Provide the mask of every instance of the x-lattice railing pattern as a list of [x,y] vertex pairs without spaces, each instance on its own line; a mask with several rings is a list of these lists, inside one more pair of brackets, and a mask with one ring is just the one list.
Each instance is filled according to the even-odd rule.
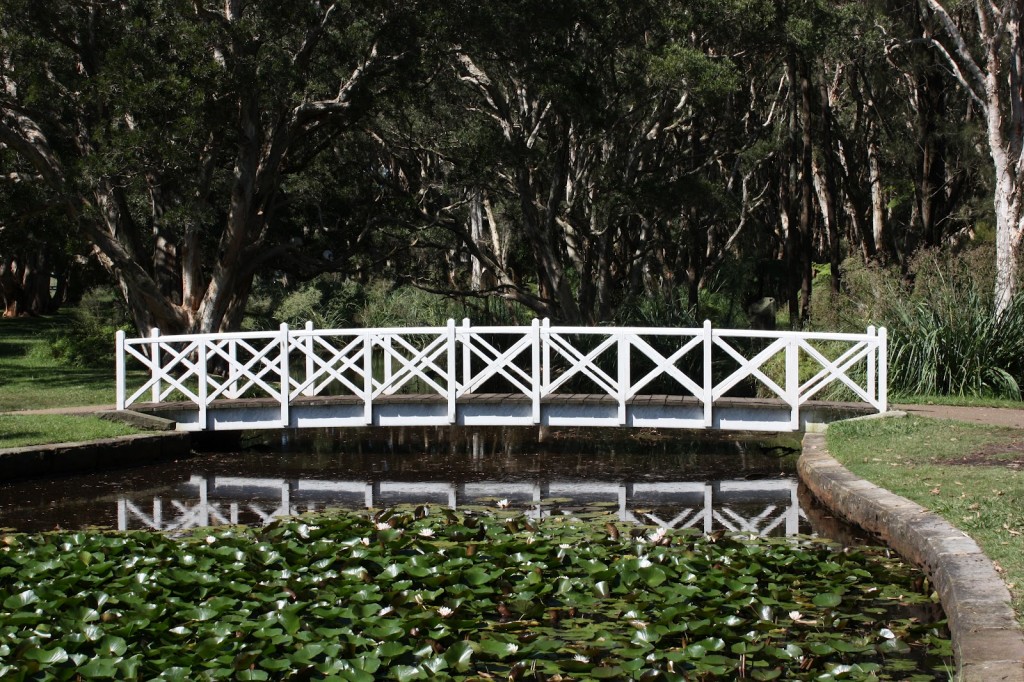
[[631,328],[558,326],[535,320],[531,326],[472,326],[468,320],[440,327],[323,330],[282,326],[278,331],[163,336],[155,329],[149,337],[127,338],[123,332],[117,334],[117,405],[120,410],[139,403],[190,402],[197,406],[203,424],[207,408],[217,399],[269,399],[279,405],[281,425],[289,425],[289,409],[301,398],[344,395],[362,404],[364,423],[372,424],[375,401],[382,402],[397,394],[427,395],[447,403],[449,423],[455,423],[459,404],[478,394],[513,394],[532,405],[533,423],[540,423],[542,405],[570,394],[602,395],[618,405],[619,424],[627,424],[627,407],[640,397],[650,394],[692,397],[703,409],[704,427],[711,427],[715,402],[757,386],[760,396],[781,400],[792,410],[792,428],[798,428],[800,407],[830,386],[844,388],[847,397],[886,412],[886,332],[869,326],[865,334],[714,329],[709,322],[698,328]]

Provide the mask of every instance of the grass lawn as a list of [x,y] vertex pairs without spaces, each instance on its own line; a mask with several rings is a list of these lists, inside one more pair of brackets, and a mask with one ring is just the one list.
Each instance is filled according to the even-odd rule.
[[843,422],[830,427],[827,434],[829,451],[845,466],[856,474],[932,510],[972,537],[995,563],[1010,589],[1018,619],[1024,624],[1024,429],[1010,429],[915,417]]
[[[56,331],[67,327],[75,314],[73,309],[51,316],[32,318],[0,319],[0,413],[23,410],[98,405],[113,407],[115,400],[114,339],[110,343],[110,368],[89,368],[69,367],[52,357],[49,340]],[[0,448],[63,442],[78,442],[139,432],[127,426],[85,416],[0,414]]]
[[67,327],[76,312],[72,309],[55,315],[35,318],[0,319],[0,411],[9,411],[90,405],[113,405],[115,401],[115,381],[114,338],[110,339],[110,367],[100,368],[86,368],[70,367],[57,361],[50,353],[48,339],[58,330]]
[[87,441],[139,433],[139,431],[125,424],[112,422],[91,416],[57,415],[53,414],[34,415],[0,414],[0,448],[8,448],[57,443]]

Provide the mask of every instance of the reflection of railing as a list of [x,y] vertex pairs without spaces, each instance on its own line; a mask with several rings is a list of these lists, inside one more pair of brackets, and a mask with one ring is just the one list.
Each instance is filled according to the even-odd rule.
[[[451,319],[446,327],[346,330],[290,329],[284,324],[279,331],[161,336],[155,328],[149,337],[128,339],[122,331],[117,334],[117,407],[122,410],[134,404],[180,402],[197,412],[193,420],[179,423],[180,428],[197,429],[369,425],[381,422],[381,405],[404,404],[383,416],[395,425],[473,423],[479,425],[541,424],[572,426],[655,425],[694,428],[716,427],[715,411],[726,397],[748,383],[786,407],[781,428],[799,429],[801,406],[832,384],[880,412],[886,411],[886,332],[869,327],[866,334],[853,334],[713,329],[709,321],[699,328],[624,328],[551,326],[547,320],[524,327],[472,327],[466,319],[460,327]],[[208,411],[226,409],[223,400],[261,401],[260,412],[217,421],[209,418]],[[684,417],[664,418],[667,402],[650,405],[652,397],[686,399],[692,403]],[[584,409],[550,415],[545,410],[549,404],[579,400]],[[311,409],[317,399],[334,398],[333,420]],[[411,410],[413,394],[431,409]],[[127,384],[138,374],[146,377],[134,387]]]
[[[662,482],[622,483],[579,481],[557,481],[529,483],[489,481],[468,483],[377,481],[329,481],[193,475],[186,485],[198,492],[195,501],[170,500],[173,514],[167,515],[163,498],[153,498],[152,514],[142,510],[135,502],[123,497],[118,500],[118,530],[141,527],[157,530],[178,530],[220,524],[238,524],[245,513],[255,523],[266,523],[276,518],[348,502],[349,506],[372,507],[400,502],[441,503],[454,509],[469,502],[483,500],[513,504],[535,519],[553,514],[556,506],[547,501],[568,497],[570,508],[608,499],[618,502],[618,518],[623,521],[658,525],[665,528],[697,528],[707,533],[720,529],[768,535],[782,530],[788,536],[798,533],[802,513],[797,498],[797,482],[793,479],[749,480],[705,482]],[[636,500],[677,511],[674,517],[662,519],[652,512],[637,511]]]

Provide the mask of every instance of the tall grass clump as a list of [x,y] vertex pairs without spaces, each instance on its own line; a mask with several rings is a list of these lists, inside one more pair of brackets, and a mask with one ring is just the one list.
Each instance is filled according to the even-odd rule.
[[911,299],[893,306],[892,317],[887,323],[890,335],[890,362],[894,370],[890,375],[890,384],[894,391],[910,394],[944,394],[1021,399],[1021,386],[1024,381],[1024,296],[1019,295],[1001,316],[995,313],[991,295],[972,287],[961,290],[949,289],[939,301]]
[[1024,295],[1018,295],[1007,310],[997,316],[995,309],[988,249],[977,249],[957,256],[933,252],[924,252],[913,262],[911,283],[897,284],[891,278],[886,280],[878,302],[878,319],[889,331],[890,390],[897,395],[953,395],[1021,399],[1021,387],[1024,383]]

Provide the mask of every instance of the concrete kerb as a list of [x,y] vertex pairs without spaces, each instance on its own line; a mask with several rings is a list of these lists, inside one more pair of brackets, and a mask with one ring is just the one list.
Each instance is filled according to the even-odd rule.
[[[957,669],[957,678],[962,682],[1024,682],[1024,634],[1014,615],[1008,590],[992,563],[973,540],[938,515],[915,503],[857,477],[829,455],[823,431],[815,433],[806,433],[803,440],[803,451],[797,465],[800,478],[820,501],[840,516],[880,536],[896,551],[922,568],[928,575],[939,596],[948,619]],[[901,411],[871,417],[892,418],[906,416]]]

